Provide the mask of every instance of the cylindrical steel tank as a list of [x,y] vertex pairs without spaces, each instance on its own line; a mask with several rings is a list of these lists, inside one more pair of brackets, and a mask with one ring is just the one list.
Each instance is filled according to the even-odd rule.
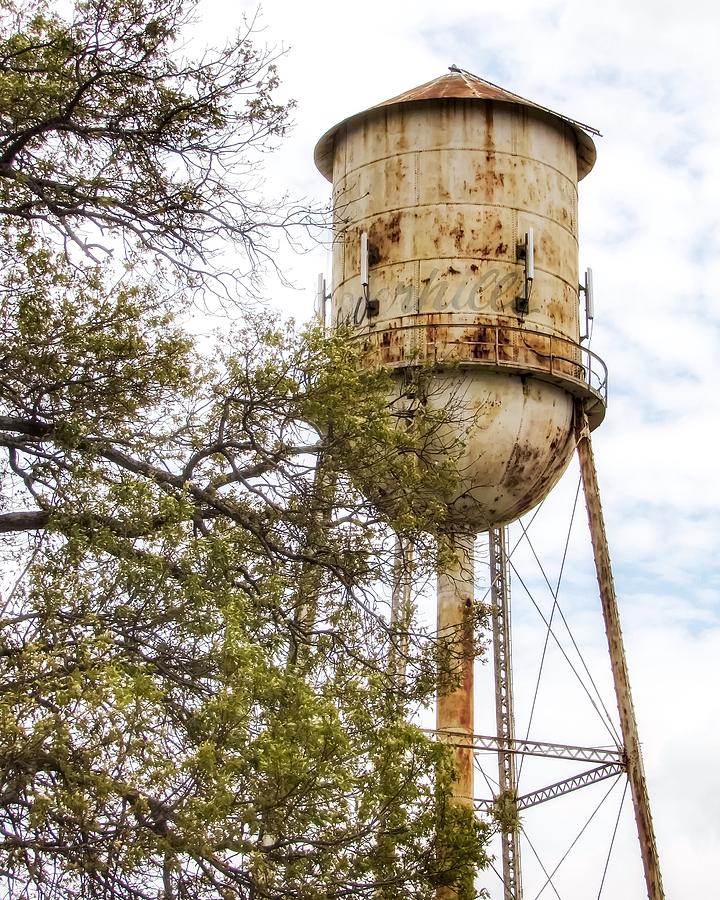
[[594,144],[583,126],[458,70],[348,119],[331,129],[318,143],[315,156],[319,170],[332,182],[335,225],[331,313],[333,326],[351,326],[364,347],[366,364],[392,367],[401,381],[417,367],[429,363],[436,373],[426,402],[451,409],[449,429],[462,443],[459,491],[447,499],[450,522],[465,530],[482,530],[517,518],[540,501],[561,476],[574,450],[573,411],[575,398],[581,397],[593,427],[603,419],[605,404],[604,365],[580,345],[577,220],[577,183],[594,164]]

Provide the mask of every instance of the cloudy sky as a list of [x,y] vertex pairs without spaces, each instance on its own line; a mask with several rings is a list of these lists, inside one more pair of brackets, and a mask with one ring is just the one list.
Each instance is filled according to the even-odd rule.
[[[594,441],[667,897],[679,899],[720,897],[714,868],[720,855],[720,705],[716,688],[720,669],[720,564],[716,550],[720,521],[720,477],[717,463],[720,312],[720,178],[716,169],[720,139],[720,80],[717,56],[720,43],[720,11],[707,0],[602,0],[520,0],[504,5],[466,0],[360,3],[265,0],[259,40],[288,49],[279,65],[285,95],[297,100],[294,132],[268,165],[269,188],[325,202],[330,187],[315,170],[311,156],[316,139],[338,120],[446,72],[454,63],[510,90],[599,128],[597,167],[580,185],[580,268],[591,265],[595,273],[596,317],[593,347],[610,369],[609,413]],[[610,708],[614,710],[583,508],[579,508],[560,602]],[[598,897],[599,879],[623,791],[617,787],[543,897],[581,900]],[[514,588],[519,733],[523,733],[545,633],[518,579],[540,590],[541,580],[528,553],[518,551]],[[551,647],[533,734],[538,739],[585,742],[585,701]],[[527,834],[550,871],[610,785],[607,781],[588,798],[582,792],[526,814]],[[552,583],[556,575],[578,478],[573,466],[530,531]],[[630,900],[644,896],[639,858],[627,799],[603,898]],[[321,247],[281,263],[299,289],[289,292],[269,284],[275,303],[301,320],[310,314],[315,273],[329,270],[328,254]],[[228,11],[213,0],[200,0],[206,28],[217,33],[228,26]],[[526,897],[534,898],[544,885],[526,845]],[[487,876],[493,899],[501,897],[497,879]]]

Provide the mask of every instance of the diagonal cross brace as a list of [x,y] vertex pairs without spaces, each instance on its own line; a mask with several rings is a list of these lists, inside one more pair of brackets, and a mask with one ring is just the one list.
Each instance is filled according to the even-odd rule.
[[622,749],[614,748],[588,747],[555,743],[515,739],[509,742],[507,738],[482,735],[472,735],[472,747],[476,752],[484,750],[495,751],[502,749],[507,752],[522,755],[537,756],[588,762],[619,763],[624,761],[624,754]]
[[[556,783],[518,798],[516,802],[518,810],[525,809],[600,781],[623,774],[626,770],[625,763],[609,763],[597,767],[579,775]],[[475,800],[475,809],[480,812],[492,812],[495,800]]]

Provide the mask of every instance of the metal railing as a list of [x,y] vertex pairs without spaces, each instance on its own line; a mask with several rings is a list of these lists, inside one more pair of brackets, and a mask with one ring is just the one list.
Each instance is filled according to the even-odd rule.
[[[448,344],[457,343],[467,345],[473,357],[480,362],[486,359],[498,367],[514,367],[541,371],[562,380],[569,379],[588,389],[605,403],[607,399],[607,367],[601,358],[587,348],[569,339],[544,332],[525,329],[520,327],[497,324],[483,326],[482,331],[492,331],[492,340],[469,340],[465,338],[455,341],[448,333]],[[467,326],[448,326],[449,332],[462,328],[467,333]],[[475,353],[473,348],[482,348],[485,352]]]
[[[385,365],[396,366],[427,362],[445,365],[454,364],[487,366],[501,370],[509,368],[534,374],[552,381],[566,384],[573,394],[591,395],[605,406],[607,402],[607,367],[599,356],[580,344],[567,338],[546,332],[497,323],[469,325],[469,323],[414,323],[388,327],[391,323],[384,323],[382,329],[370,334],[364,332],[362,336],[368,343],[368,350],[378,349]],[[388,345],[387,334],[395,339]]]

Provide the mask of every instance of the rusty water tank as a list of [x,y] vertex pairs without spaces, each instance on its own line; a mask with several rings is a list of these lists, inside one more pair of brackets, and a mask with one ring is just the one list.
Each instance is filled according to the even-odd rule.
[[450,73],[351,117],[328,130],[316,147],[314,161],[333,186],[334,236],[331,315],[333,326],[349,326],[364,348],[366,364],[391,367],[400,382],[420,366],[430,365],[434,374],[428,402],[460,411],[455,429],[464,446],[460,459],[460,484],[457,494],[447,498],[451,525],[478,531],[514,520],[542,500],[563,473],[574,451],[573,410],[579,398],[594,428],[605,416],[606,367],[581,344],[577,222],[577,184],[595,162],[595,147],[587,127],[457,69]]

